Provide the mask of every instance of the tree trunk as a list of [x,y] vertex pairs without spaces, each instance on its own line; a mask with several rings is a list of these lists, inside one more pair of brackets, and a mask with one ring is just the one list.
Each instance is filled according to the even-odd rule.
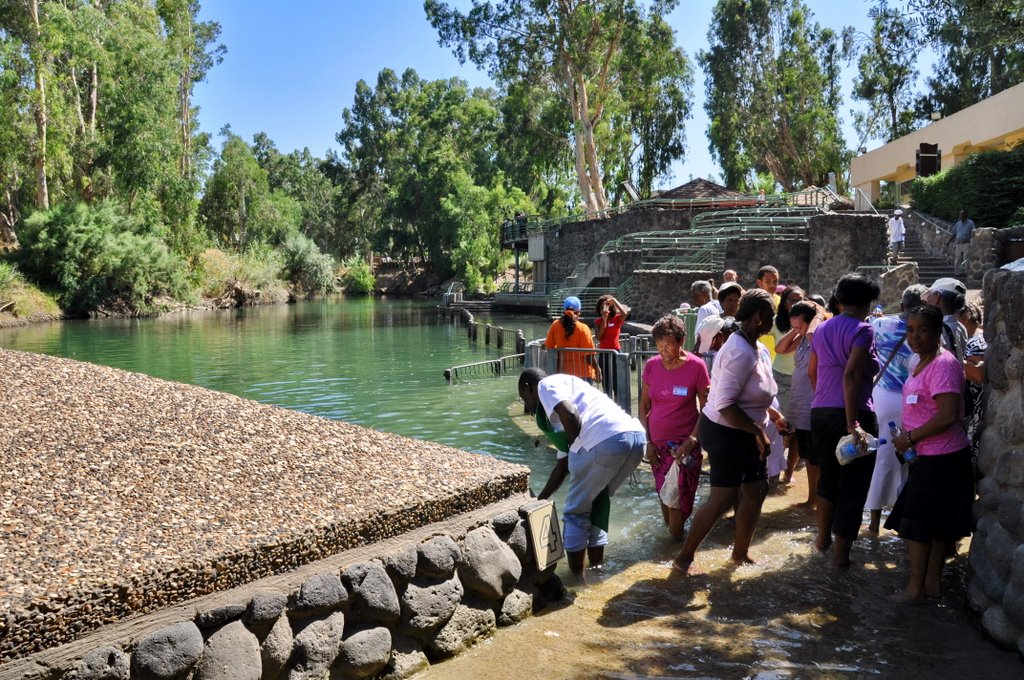
[[34,29],[33,44],[30,48],[35,74],[36,99],[34,103],[34,114],[37,135],[34,162],[37,183],[36,192],[36,203],[38,209],[49,210],[49,201],[47,181],[47,128],[48,124],[47,113],[44,68],[43,64],[45,60],[40,51],[41,32],[38,9],[38,0],[29,0],[28,7]]
[[595,211],[603,213],[607,210],[607,203],[598,159],[593,131],[595,121],[590,118],[589,109],[589,99],[586,89],[586,84],[583,78],[579,76],[578,83],[583,131],[585,156],[588,168],[588,177],[594,204]]
[[581,201],[584,211],[588,213],[595,211],[596,207],[591,185],[587,176],[585,149],[583,134],[583,115],[575,82],[572,72],[571,66],[567,63],[565,67],[565,83],[567,90],[570,111],[572,116],[575,158],[575,166]]

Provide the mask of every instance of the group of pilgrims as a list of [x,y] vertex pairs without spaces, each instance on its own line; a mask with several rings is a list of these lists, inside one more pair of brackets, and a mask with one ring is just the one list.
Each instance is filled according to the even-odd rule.
[[[568,478],[569,489],[561,515],[570,570],[581,574],[586,562],[599,567],[608,538],[610,498],[641,462],[650,465],[668,532],[682,544],[669,567],[680,574],[693,573],[696,551],[718,521],[732,511],[735,529],[731,559],[739,564],[754,563],[750,548],[765,497],[772,488],[784,489],[800,471],[806,473],[809,497],[801,504],[817,515],[816,549],[840,569],[851,565],[851,548],[863,529],[877,535],[883,526],[906,540],[911,568],[906,586],[891,596],[898,602],[919,603],[940,595],[942,568],[958,540],[972,533],[978,439],[986,398],[981,306],[966,300],[966,286],[952,277],[907,287],[899,301],[884,301],[899,312],[885,316],[877,282],[857,272],[842,276],[829,300],[808,294],[797,285],[780,285],[778,269],[767,264],[756,273],[756,285],[744,291],[735,272],[727,270],[718,289],[712,280],[693,283],[690,299],[697,315],[696,338],[687,338],[683,322],[675,312],[659,318],[650,332],[658,353],[643,364],[638,418],[628,415],[611,399],[613,366],[586,352],[563,353],[555,375],[530,367],[519,378],[519,398],[559,450],[557,464],[538,497],[549,498]],[[619,349],[620,333],[629,309],[608,294],[597,301],[593,333],[581,317],[581,300],[570,296],[545,338],[547,349]],[[706,466],[710,488],[702,503],[694,510],[699,478]]]

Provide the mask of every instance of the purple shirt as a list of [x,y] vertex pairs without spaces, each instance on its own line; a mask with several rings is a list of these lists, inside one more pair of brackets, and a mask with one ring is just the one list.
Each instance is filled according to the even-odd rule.
[[874,329],[866,322],[846,315],[840,314],[824,322],[815,332],[812,342],[812,351],[817,355],[817,379],[811,408],[845,408],[843,384],[843,375],[853,348],[864,348],[870,355],[860,379],[861,387],[857,405],[857,410],[872,410],[871,400],[872,380],[879,368],[873,347]]

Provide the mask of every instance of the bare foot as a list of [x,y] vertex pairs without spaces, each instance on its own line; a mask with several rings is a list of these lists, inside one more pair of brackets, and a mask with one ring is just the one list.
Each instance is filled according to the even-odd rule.
[[816,541],[816,549],[818,552],[823,554],[828,552],[832,545],[832,540],[830,536],[828,539],[823,542],[820,539]]
[[928,601],[924,594],[916,594],[903,589],[890,596],[890,601],[900,604],[909,604],[911,605],[924,604]]
[[673,575],[687,575],[693,573],[697,573],[693,568],[693,558],[684,558],[680,559],[678,556],[670,562],[671,571]]
[[866,530],[866,534],[876,537],[880,534],[880,530],[878,526],[869,525]]
[[751,564],[756,564],[756,561],[749,556],[749,554],[745,554],[740,556],[734,554],[731,558],[734,563],[738,565]]
[[853,563],[850,559],[838,559],[834,558],[832,563],[835,567],[843,569],[847,569],[851,567]]

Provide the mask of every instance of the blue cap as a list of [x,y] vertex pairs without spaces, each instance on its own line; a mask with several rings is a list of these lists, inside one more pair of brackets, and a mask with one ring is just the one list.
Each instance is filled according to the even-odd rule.
[[581,311],[582,306],[579,298],[575,296],[569,296],[564,300],[563,309],[568,310],[570,309],[577,312]]

